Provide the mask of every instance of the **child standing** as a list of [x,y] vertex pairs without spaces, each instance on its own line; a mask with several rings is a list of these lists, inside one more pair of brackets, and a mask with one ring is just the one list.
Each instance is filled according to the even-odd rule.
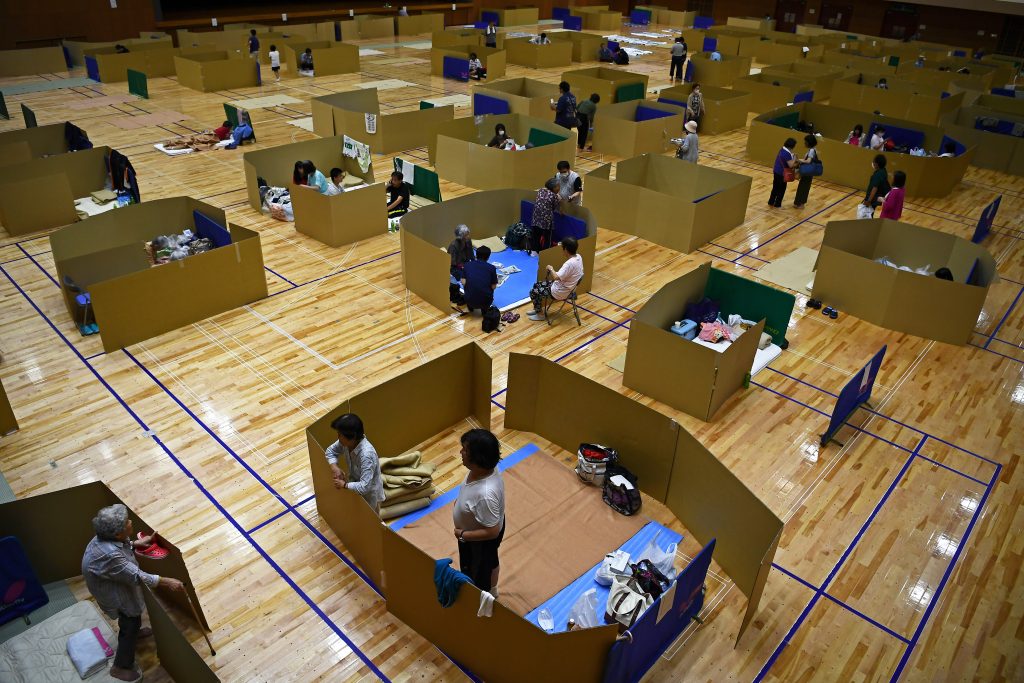
[[275,77],[276,82],[280,82],[280,55],[275,44],[270,46],[269,56],[271,67]]
[[904,171],[896,171],[893,175],[892,189],[888,193],[883,202],[881,210],[880,217],[895,220],[900,220],[904,203],[906,175]]

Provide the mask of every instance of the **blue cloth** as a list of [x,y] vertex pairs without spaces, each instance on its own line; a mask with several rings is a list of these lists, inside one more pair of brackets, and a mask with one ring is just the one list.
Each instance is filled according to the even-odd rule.
[[245,140],[253,136],[253,129],[250,125],[242,124],[237,126],[233,129],[231,134],[232,138],[232,144],[236,146]]
[[524,251],[507,249],[491,256],[492,260],[505,266],[517,266],[521,272],[511,274],[494,293],[494,305],[503,311],[511,308],[515,305],[529,299],[529,291],[537,279],[539,256],[535,254],[529,255]]
[[777,175],[783,175],[784,169],[788,167],[788,162],[794,158],[794,156],[792,152],[783,147],[779,152],[776,158],[773,169],[773,173]]
[[452,562],[451,558],[444,558],[435,561],[434,580],[438,595],[438,602],[445,608],[451,607],[457,599],[458,593],[462,584],[471,582],[469,577],[451,567]]
[[494,291],[491,286],[498,283],[496,267],[487,261],[474,260],[467,262],[464,266],[463,275],[465,279],[464,294],[466,305],[470,308],[477,308],[482,309],[492,304],[494,296]]

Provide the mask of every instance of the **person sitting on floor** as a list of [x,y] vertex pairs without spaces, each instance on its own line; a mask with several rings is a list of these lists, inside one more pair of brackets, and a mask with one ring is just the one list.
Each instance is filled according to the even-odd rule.
[[606,42],[602,42],[598,52],[598,61],[603,62],[614,63],[614,56],[611,50]]
[[487,71],[482,64],[482,63],[475,52],[471,52],[469,55],[468,66],[469,64],[469,77],[479,81],[487,76]]
[[213,133],[218,139],[222,141],[228,139],[231,135],[231,125],[229,121],[225,120],[221,126],[214,129]]
[[[361,496],[378,516],[384,496],[380,463],[378,455],[373,446],[365,436],[363,422],[356,414],[346,413],[335,419],[330,426],[337,432],[338,440],[326,449],[325,454],[332,473],[333,484],[336,489],[348,489]],[[337,465],[339,457],[344,457],[347,467],[347,475]]]
[[876,86],[877,89],[883,89],[887,90],[888,88],[887,79],[883,77],[878,79]]
[[464,224],[460,224],[454,230],[455,238],[449,245],[446,250],[450,257],[450,270],[451,276],[458,280],[462,279],[465,265],[474,259],[474,252],[470,235],[470,228]]
[[[305,182],[295,182],[298,186],[306,189],[318,191],[322,194],[329,194],[329,183],[323,173],[317,169],[312,161],[307,160],[297,163],[296,171],[293,175],[293,179],[301,177]],[[301,174],[300,176],[298,166],[301,162]]]
[[576,172],[572,170],[568,161],[564,160],[558,162],[557,167],[557,173],[553,179],[558,183],[560,198],[568,203],[579,206],[582,205],[583,185],[582,179]]
[[300,55],[299,62],[299,71],[314,71],[312,49],[307,47],[304,52]]
[[720,52],[716,50],[711,52],[710,61],[715,61],[719,62],[722,61],[722,56]]
[[504,124],[498,123],[495,127],[495,134],[487,146],[490,147],[502,149],[504,148],[509,138],[506,128]]
[[566,260],[558,271],[554,270],[552,266],[548,265],[545,280],[536,283],[531,289],[530,297],[535,309],[527,315],[533,321],[545,321],[544,309],[550,300],[559,301],[565,301],[584,276],[583,258],[577,254],[578,246],[577,239],[570,237],[566,237],[560,242]]
[[342,183],[346,175],[346,172],[339,168],[336,167],[331,169],[330,174],[330,179],[327,185],[327,190],[324,194],[331,196],[343,193],[345,190]]
[[629,56],[625,49],[620,46],[614,53],[614,63],[618,65],[629,65]]
[[478,309],[482,312],[486,310],[494,303],[494,292],[498,285],[497,268],[488,262],[491,252],[490,248],[486,246],[480,246],[476,251],[475,259],[466,262],[462,273],[461,282],[463,287],[465,304],[468,310]]
[[535,36],[528,41],[532,44],[541,45],[547,45],[552,44],[546,33],[542,32],[539,36]]
[[115,54],[123,54],[131,52],[127,47],[121,44],[115,44]]
[[410,197],[410,191],[408,187],[404,182],[404,175],[400,172],[396,171],[391,174],[390,181],[386,187],[387,197],[387,209],[389,218],[399,217],[404,215],[409,211]]
[[881,151],[886,147],[885,128],[881,126],[877,126],[870,138],[869,148],[876,151]]

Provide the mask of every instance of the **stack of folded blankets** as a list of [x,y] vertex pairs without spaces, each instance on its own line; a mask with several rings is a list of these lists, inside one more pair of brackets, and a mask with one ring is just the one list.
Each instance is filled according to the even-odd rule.
[[386,520],[395,518],[429,506],[432,495],[436,492],[431,478],[436,466],[431,463],[422,463],[420,451],[414,451],[402,455],[391,457],[381,457],[380,461],[385,499],[381,508],[381,518]]

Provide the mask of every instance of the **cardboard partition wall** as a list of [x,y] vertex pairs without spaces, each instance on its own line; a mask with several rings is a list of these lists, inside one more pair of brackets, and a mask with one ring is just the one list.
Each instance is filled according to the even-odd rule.
[[[976,106],[999,112],[1024,116],[1024,98],[1010,97],[985,93],[971,93],[974,97],[970,104]],[[967,99],[969,95],[965,93],[964,107],[968,105]]]
[[924,85],[898,79],[887,79],[888,90],[877,88],[878,76],[863,74],[850,75],[834,82],[830,105],[865,112],[882,111],[885,115],[934,126],[945,116],[961,107],[964,99],[964,93],[951,94],[936,87]]
[[385,184],[380,183],[352,189],[338,195],[326,196],[315,190],[294,189],[291,194],[294,213],[296,230],[332,247],[337,247],[386,234],[388,227],[387,205],[385,199]]
[[[829,221],[816,264],[816,275],[812,295],[830,302],[840,310],[881,327],[951,344],[966,345],[971,338],[990,286],[997,278],[995,261],[983,247],[950,234],[910,224],[883,219]],[[953,273],[953,281],[901,270],[875,262],[882,257],[912,269],[927,267],[933,272],[941,267],[948,267]]]
[[731,87],[736,79],[749,75],[752,61],[750,57],[742,57],[734,55],[722,55],[721,61],[711,61],[709,53],[701,52],[696,52],[689,55],[688,70],[691,64],[693,71],[692,80],[701,84],[719,87]]
[[927,67],[920,68],[910,68],[904,67],[902,71],[898,68],[897,72],[901,78],[925,85],[942,88],[947,91],[952,91],[951,86],[958,86],[964,89],[986,91],[992,87],[993,72],[979,73],[972,69],[970,74],[961,74],[953,70],[940,70]]
[[[6,534],[18,538],[40,582],[44,584],[80,576],[83,551],[94,535],[91,520],[100,508],[124,502],[103,483],[98,481],[0,504],[0,526]],[[160,561],[138,556],[140,567],[145,571],[178,579],[185,585],[188,596],[158,589],[159,599],[149,589],[144,592],[161,666],[178,682],[216,683],[219,679],[188,641],[199,637],[190,629],[187,637],[178,623],[193,623],[194,616],[186,601],[190,599],[195,607],[200,630],[209,626],[181,551],[161,535],[161,545],[168,550],[168,555]],[[144,530],[153,529],[128,508],[135,529]],[[60,510],[64,521],[59,525],[51,524],[54,510]],[[175,618],[171,618],[170,604],[175,604],[178,612]]]
[[223,51],[175,55],[174,62],[179,84],[201,92],[210,92],[257,86],[259,82],[259,66],[253,59],[246,56],[233,55]]
[[608,8],[601,9],[597,7],[570,7],[571,15],[582,18],[582,26],[584,30],[603,31],[618,31],[622,30],[624,18],[620,12],[607,9]]
[[[778,39],[769,41],[760,41],[755,48],[754,59],[758,62],[764,64],[782,64],[804,59],[811,60],[820,58],[825,50],[824,46],[811,44],[801,40],[784,40]],[[805,57],[803,50],[806,46],[809,50]]]
[[727,17],[727,26],[751,30],[763,34],[773,31],[775,27],[775,20],[756,17]]
[[706,166],[687,163],[663,155],[649,154],[617,162],[615,181],[608,180],[610,164],[598,168],[585,177],[585,199],[599,225],[644,239],[659,245],[685,253],[689,253],[743,223],[752,182],[749,176]]
[[373,38],[393,38],[395,34],[394,16],[381,17],[367,14],[368,15],[358,15],[352,20],[340,21],[342,41],[348,41]]
[[853,73],[872,74],[876,76],[894,77],[896,72],[896,67],[890,66],[879,57],[859,54],[847,49],[827,50],[817,61],[826,64],[839,66]]
[[496,26],[505,27],[535,25],[539,23],[539,10],[534,7],[523,6],[519,7],[498,8],[500,9],[482,7],[480,10],[480,20],[485,21],[496,18]]
[[645,5],[637,5],[635,9],[646,9],[652,12],[652,23],[657,24],[670,26],[674,28],[688,28],[693,26],[693,21],[697,14],[695,11],[685,11],[673,10],[663,6]]
[[747,92],[751,95],[750,104],[750,111],[761,112],[785,106],[790,103],[794,102],[794,98],[801,93],[813,93],[812,97],[817,95],[813,91],[815,81],[791,75],[769,74],[762,72],[737,78],[733,84],[733,88],[742,92]]
[[[823,135],[818,141],[817,149],[824,163],[823,179],[857,189],[866,189],[876,152],[864,147],[855,147],[844,142],[854,125],[859,124],[868,132],[875,123],[884,125],[891,137],[917,141],[926,151],[936,154],[944,142],[949,141],[942,128],[889,117],[879,117],[847,109],[822,104],[802,102],[798,104],[769,111],[753,119],[747,141],[747,156],[760,163],[771,166],[786,138],[793,137],[798,141],[797,154],[803,154],[802,136],[793,129],[800,120],[814,122],[816,131]],[[953,158],[923,157],[885,151],[888,174],[901,170],[907,173],[906,193],[911,196],[946,197],[960,182],[974,155],[974,147],[968,147]]]
[[66,225],[78,219],[74,203],[75,199],[89,196],[91,192],[104,188],[108,180],[108,173],[106,159],[112,150],[106,146],[0,166],[0,223],[10,236],[21,235]]
[[235,57],[249,58],[248,45],[249,31],[253,27],[257,32],[260,43],[259,60],[260,64],[269,64],[269,48],[272,43],[279,45],[302,38],[313,40],[317,39],[317,32],[314,25],[295,25],[289,28],[288,36],[267,26],[253,25],[249,27],[216,31],[178,32],[178,44],[184,55],[194,51],[201,53],[223,51]]
[[801,59],[802,60],[783,64],[778,64],[763,68],[761,73],[768,75],[779,75],[811,80],[813,84],[814,97],[818,100],[824,100],[829,98],[832,92],[834,81],[846,75],[845,70],[835,65],[830,65],[818,62]]
[[358,72],[360,68],[359,47],[334,41],[299,41],[285,44],[282,49],[283,63],[287,67],[285,75],[291,77],[299,77],[299,56],[308,48],[312,50],[315,76],[324,76]]
[[[505,419],[506,428],[532,432],[573,453],[582,442],[605,443],[616,448],[624,465],[637,474],[640,488],[647,495],[666,504],[683,525],[702,544],[717,538],[715,560],[748,598],[747,611],[737,637],[738,642],[756,611],[784,523],[712,454],[674,420],[613,390],[542,357],[511,353],[509,359],[508,382]],[[575,406],[572,420],[563,419],[565,405]]]
[[[266,297],[267,286],[259,233],[227,223],[223,211],[188,197],[175,197],[136,204],[92,217],[86,222],[66,226],[49,237],[59,283],[68,278],[91,295],[91,308],[106,353],[114,351]],[[162,234],[177,234],[186,228],[213,241],[217,248],[173,262],[152,267],[144,249],[145,243]],[[75,293],[63,289],[70,319],[76,326],[81,324],[83,313],[75,301]]]
[[591,34],[574,31],[551,32],[548,37],[554,42],[569,42],[573,45],[572,60],[578,62],[596,61],[599,49],[604,40],[602,37]]
[[5,389],[0,381],[0,436],[9,434],[19,429],[15,414],[11,405]]
[[173,40],[170,35],[160,32],[140,32],[140,38],[127,38],[115,41],[101,42],[92,42],[63,39],[60,45],[70,58],[73,66],[85,66],[84,56],[86,50],[92,48],[113,47],[118,44],[123,45],[131,50],[141,45],[155,45],[165,48],[174,47]]
[[0,165],[7,165],[48,156],[64,154],[68,152],[67,141],[65,137],[65,131],[66,121],[32,128],[18,129],[0,133]]
[[635,100],[600,107],[593,134],[593,147],[596,152],[627,158],[647,153],[661,154],[672,147],[671,139],[681,136],[684,110],[677,106],[646,100]]
[[511,113],[542,119],[550,119],[553,115],[549,102],[558,98],[560,93],[556,84],[528,78],[513,78],[497,81],[489,80],[473,84],[474,115]]
[[[368,184],[374,184],[374,173],[372,162],[366,171],[361,170],[356,160],[343,155],[343,136],[332,136],[245,152],[242,157],[250,208],[261,212],[261,204],[258,183],[258,177],[264,178],[271,187],[290,187],[293,182],[294,163],[300,160],[309,160],[327,176],[331,168],[338,167],[350,174],[360,177]],[[291,193],[294,202],[298,189],[294,189]],[[295,217],[298,221],[298,210]],[[386,206],[382,199],[381,204]]]
[[61,47],[42,47],[0,51],[0,77],[12,77],[50,73],[63,73],[69,71]]
[[[529,190],[502,189],[478,192],[420,208],[403,217],[401,231],[403,280],[407,289],[446,314],[451,310],[448,291],[450,276],[450,258],[445,250],[452,240],[455,226],[465,224],[471,228],[473,240],[479,240],[504,235],[508,226],[521,220],[524,202],[533,202],[537,193]],[[584,276],[576,290],[581,293],[590,291],[594,271],[597,223],[588,208],[563,205],[562,213],[586,224],[586,236],[577,240],[584,265]],[[560,248],[551,248],[540,252],[536,281],[542,280],[549,264],[557,269],[565,260]]]
[[[747,57],[753,58],[757,47],[761,42],[761,37],[756,34],[738,31],[733,28],[712,28],[705,32],[706,37],[714,39],[716,43],[715,49],[723,55]],[[702,52],[702,43],[693,43],[690,48],[695,52]]]
[[506,58],[508,63],[537,69],[568,66],[572,63],[573,43],[565,41],[554,41],[546,45],[536,45],[529,42],[530,38],[520,37],[503,40],[503,46],[506,52]]
[[487,79],[504,77],[506,73],[506,51],[501,49],[478,46],[459,45],[440,48],[432,48],[430,52],[431,68],[431,74],[437,76],[445,76],[444,62],[446,57],[453,57],[460,60],[466,60],[466,73],[468,73],[468,61],[470,53],[475,53],[487,71]]
[[[474,117],[460,118],[435,126],[435,138],[428,146],[428,155],[431,163],[442,178],[470,187],[487,190],[507,188],[538,188],[556,173],[557,162],[564,160],[575,162],[576,138],[571,131],[548,121],[515,114],[486,116],[478,124]],[[505,124],[508,135],[520,144],[534,143],[534,147],[518,151],[502,150],[485,146],[493,137],[498,123]]]
[[[369,145],[374,154],[389,154],[426,146],[433,140],[435,128],[443,122],[451,121],[454,117],[454,107],[450,105],[384,115],[380,114],[380,108],[376,87],[343,92],[310,99],[315,134],[325,137],[346,135]],[[368,131],[367,114],[375,115],[375,128],[373,132]]]
[[453,28],[445,30],[433,32],[431,38],[432,47],[437,48],[458,45],[485,46],[485,38],[481,31],[477,29]]
[[127,81],[129,70],[139,71],[151,78],[169,76],[176,74],[174,57],[180,54],[180,50],[163,43],[137,45],[128,53],[117,53],[114,47],[90,48],[83,52],[88,65],[89,58],[95,60],[97,74],[101,82],[106,83]]
[[646,91],[650,76],[603,66],[564,71],[561,78],[570,84],[571,91],[576,95],[578,102],[587,99],[593,92],[601,96],[599,113],[603,112],[608,105],[629,100],[643,100],[646,96]]
[[[1007,113],[979,106],[962,107],[944,119],[943,127],[947,135],[952,136],[963,144],[974,148],[974,155],[971,161],[971,165],[1020,176],[1024,175],[1024,139],[1012,135],[1014,128],[1024,123],[1024,113],[1018,114]],[[995,99],[1009,99],[996,96]]]
[[[751,97],[749,93],[730,89],[701,85],[705,113],[700,122],[699,133],[704,134],[718,134],[746,126]],[[693,83],[685,83],[660,90],[657,102],[684,107],[692,91]]]
[[401,36],[411,36],[443,31],[445,27],[445,18],[443,13],[424,13],[422,14],[396,17],[396,35]]

